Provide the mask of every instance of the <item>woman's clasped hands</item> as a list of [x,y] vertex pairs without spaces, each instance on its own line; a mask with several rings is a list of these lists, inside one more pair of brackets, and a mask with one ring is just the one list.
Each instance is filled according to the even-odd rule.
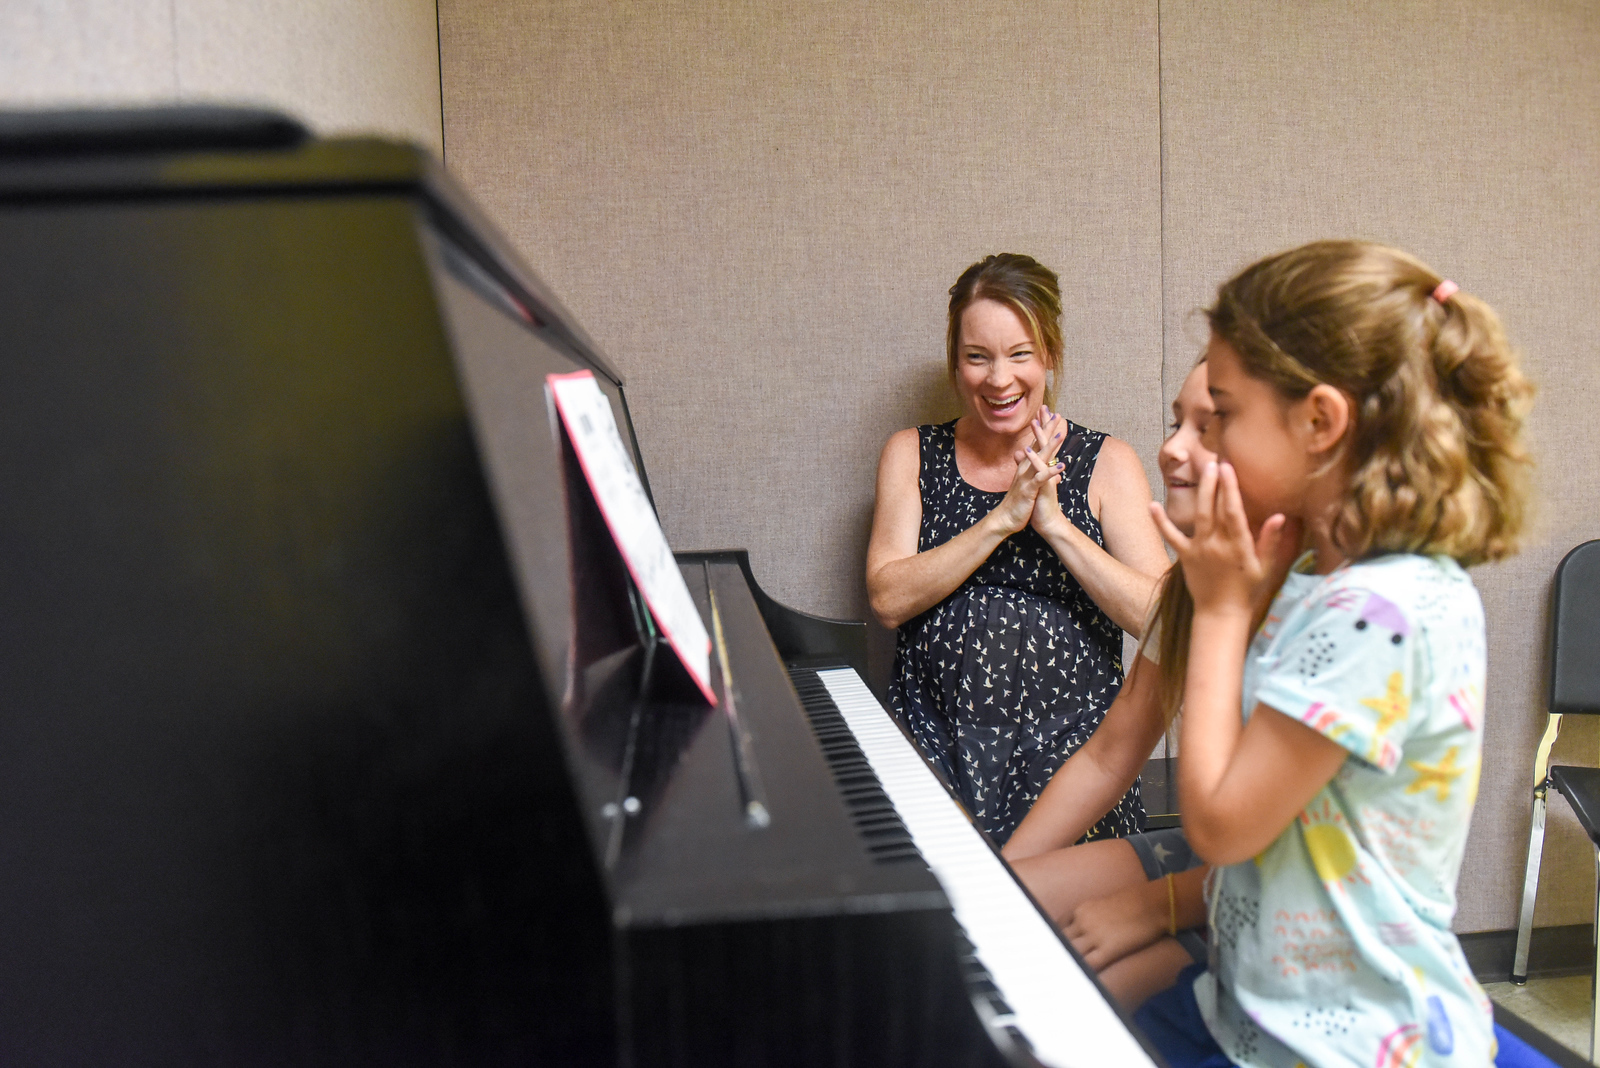
[[1053,522],[1064,519],[1055,490],[1066,466],[1056,461],[1056,454],[1066,436],[1067,422],[1064,416],[1042,407],[1028,427],[1034,442],[1013,454],[1017,467],[1012,483],[997,510],[1004,516],[1008,529],[1013,533],[1031,525],[1042,533]]

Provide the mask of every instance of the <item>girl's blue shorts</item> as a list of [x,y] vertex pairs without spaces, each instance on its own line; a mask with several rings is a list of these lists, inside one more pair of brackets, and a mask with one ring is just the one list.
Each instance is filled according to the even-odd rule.
[[[1173,986],[1149,999],[1134,1015],[1134,1023],[1166,1060],[1170,1068],[1235,1068],[1234,1064],[1213,1040],[1203,1020],[1193,993],[1194,980],[1205,970],[1203,964],[1186,967]],[[1496,1023],[1494,1029],[1498,1045],[1494,1068],[1557,1068],[1554,1061]]]

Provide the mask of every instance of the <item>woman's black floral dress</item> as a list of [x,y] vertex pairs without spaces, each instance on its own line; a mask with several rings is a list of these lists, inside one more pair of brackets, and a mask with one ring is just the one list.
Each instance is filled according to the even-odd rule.
[[[890,707],[955,791],[976,823],[999,844],[1007,840],[1060,764],[1090,737],[1122,684],[1121,631],[1081,587],[1040,534],[1029,528],[1009,537],[949,598],[899,628]],[[974,525],[998,504],[1005,494],[980,491],[963,480],[955,464],[953,422],[919,427],[922,516],[918,551],[934,548]],[[1105,435],[1068,422],[1068,436],[1057,457],[1067,466],[1057,490],[1064,515],[1102,546],[1103,531],[1088,505],[1087,488]],[[1138,782],[1088,834],[1089,839],[1127,835],[1144,829],[1145,815]]]

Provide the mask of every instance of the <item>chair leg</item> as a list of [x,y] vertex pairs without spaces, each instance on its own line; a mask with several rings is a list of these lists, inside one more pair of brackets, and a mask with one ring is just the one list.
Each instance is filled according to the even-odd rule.
[[1600,849],[1596,849],[1596,880],[1597,896],[1595,912],[1595,969],[1592,975],[1591,1039],[1590,1064],[1596,1063],[1596,1056],[1600,1051]]
[[1535,794],[1527,859],[1511,981],[1521,986],[1526,983],[1532,929],[1545,833],[1546,807],[1545,788],[1541,785]]
[[1535,908],[1545,829],[1548,785],[1548,764],[1550,751],[1560,731],[1561,717],[1558,713],[1548,717],[1546,730],[1537,748],[1534,772],[1533,806],[1532,821],[1511,981],[1519,985],[1526,984],[1533,917]]

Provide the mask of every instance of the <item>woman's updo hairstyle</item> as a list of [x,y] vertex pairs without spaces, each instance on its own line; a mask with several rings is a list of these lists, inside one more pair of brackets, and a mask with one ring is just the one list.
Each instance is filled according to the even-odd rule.
[[1027,255],[1003,253],[989,256],[967,268],[950,289],[947,335],[947,364],[951,385],[955,386],[959,364],[961,318],[967,307],[978,300],[989,299],[1009,307],[1024,324],[1039,350],[1041,361],[1052,377],[1047,381],[1045,404],[1054,409],[1054,373],[1059,368],[1063,351],[1060,290],[1057,274]]
[[1425,264],[1396,249],[1359,241],[1319,241],[1263,259],[1221,286],[1208,316],[1211,330],[1239,355],[1246,373],[1275,387],[1287,400],[1299,400],[1322,382],[1338,388],[1353,401],[1353,423],[1341,447],[1352,483],[1333,532],[1341,549],[1353,559],[1394,551],[1447,555],[1468,566],[1515,553],[1526,517],[1530,459],[1520,437],[1533,392],[1495,314],[1485,303],[1450,286]]

